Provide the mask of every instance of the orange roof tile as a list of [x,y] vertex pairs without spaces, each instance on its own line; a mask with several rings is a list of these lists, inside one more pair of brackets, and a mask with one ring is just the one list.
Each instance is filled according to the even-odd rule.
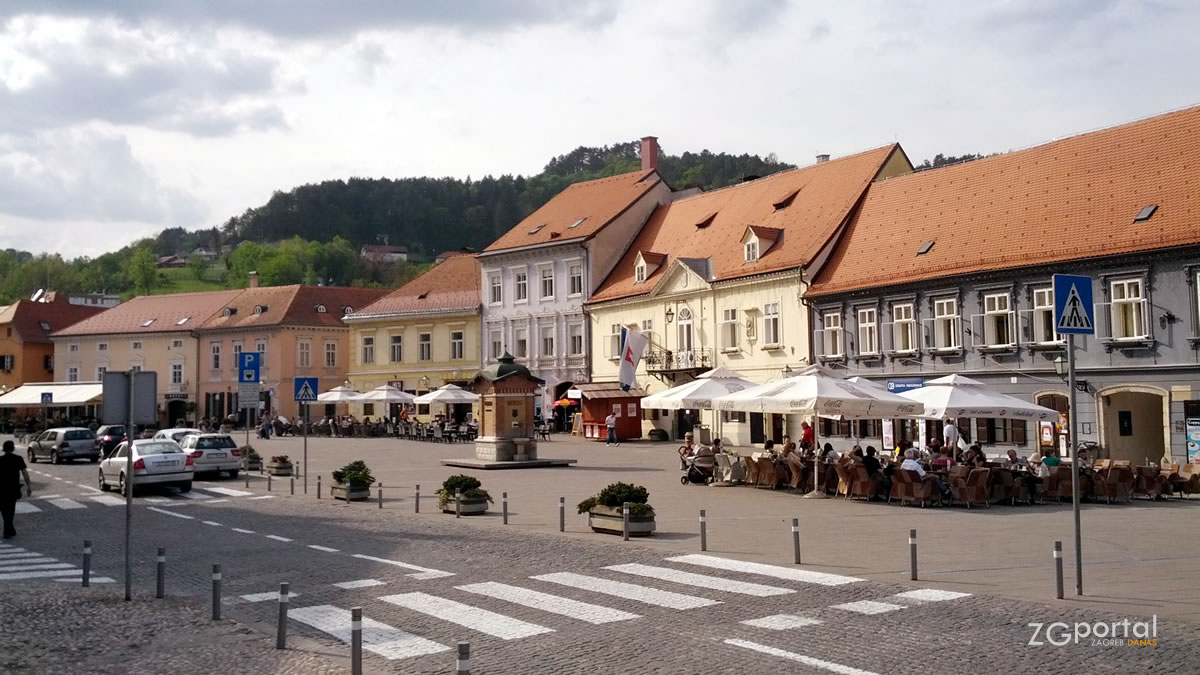
[[[809,293],[814,295],[985,271],[1200,243],[1200,180],[1200,106],[1189,109],[1048,143],[1037,147],[873,183],[825,268],[819,273]],[[1149,204],[1160,207],[1147,222],[1134,224],[1134,217]],[[925,242],[935,242],[927,254],[916,254]]]
[[217,291],[161,295],[139,296],[57,332],[52,336],[93,335],[132,333],[158,333],[191,331],[221,309],[242,291],[236,290]]
[[[297,285],[247,288],[227,303],[214,315],[200,325],[199,330],[206,331],[283,325],[304,326],[343,326],[342,318],[348,310],[355,311],[379,299],[387,293],[387,289]],[[225,316],[225,310],[233,310],[229,316]]]
[[[23,343],[51,343],[49,337],[53,332],[64,329],[105,310],[99,307],[70,304],[65,295],[48,293],[43,301],[37,302],[22,299],[6,307],[0,307],[0,325],[11,325]],[[43,321],[47,327],[43,329]]]
[[662,181],[655,171],[640,171],[573,184],[569,186],[486,248],[485,252],[496,251],[546,243],[556,239],[590,238]]
[[478,310],[480,306],[481,274],[479,260],[473,255],[457,255],[435,265],[421,275],[375,302],[356,311],[353,318],[369,318],[373,316],[400,314],[435,314]]
[[[677,200],[657,208],[618,264],[592,297],[592,303],[648,293],[658,278],[667,273],[670,264],[663,264],[642,285],[635,282],[635,262],[638,251],[670,251],[667,262],[685,258],[710,259],[713,280],[726,280],[787,269],[809,264],[841,225],[872,179],[876,176],[899,146],[895,144]],[[779,229],[784,235],[755,263],[745,264],[741,240],[748,226]],[[788,206],[777,209],[774,205],[798,190]],[[697,225],[711,221],[706,227]]]

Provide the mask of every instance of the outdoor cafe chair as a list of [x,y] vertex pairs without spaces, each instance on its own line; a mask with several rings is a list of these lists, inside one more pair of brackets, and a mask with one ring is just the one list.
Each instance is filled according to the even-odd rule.
[[779,482],[774,461],[768,457],[761,457],[756,460],[757,473],[758,475],[757,487],[768,487],[772,489],[776,488]]
[[851,468],[852,473],[849,493],[847,498],[861,497],[869,501],[872,496],[878,491],[880,483],[880,479],[879,475],[872,477],[869,473],[865,465],[861,463],[855,463]]
[[1200,491],[1200,466],[1192,462],[1188,462],[1181,467],[1180,476],[1183,482],[1180,487],[1180,493],[1189,496],[1195,492]]
[[953,500],[965,503],[968,509],[975,503],[982,503],[990,507],[988,485],[991,469],[985,468],[979,468],[970,470],[966,481],[951,483],[950,487]]
[[1116,466],[1109,469],[1106,473],[1103,480],[1098,485],[1101,493],[1110,505],[1114,499],[1124,499],[1127,503],[1131,501],[1135,479],[1130,467],[1122,466]]
[[758,464],[750,457],[741,457],[745,468],[746,482],[749,485],[757,485],[758,481]]
[[838,461],[834,466],[838,478],[837,495],[849,497],[854,479],[851,473],[852,468],[849,463],[845,463]]

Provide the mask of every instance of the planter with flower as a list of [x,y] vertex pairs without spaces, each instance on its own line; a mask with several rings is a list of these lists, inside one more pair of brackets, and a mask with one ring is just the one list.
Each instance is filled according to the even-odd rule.
[[246,445],[239,448],[242,459],[242,468],[247,471],[261,471],[263,467],[262,457],[256,451],[252,446]]
[[653,509],[648,503],[648,492],[645,487],[619,482],[607,486],[595,496],[578,503],[577,510],[580,514],[587,513],[590,528],[595,532],[623,534],[624,526],[622,509],[624,504],[629,503],[629,535],[634,536],[650,536],[655,530],[655,514]]
[[493,501],[489,493],[481,487],[481,482],[474,477],[460,474],[452,476],[445,480],[439,492],[439,507],[446,513],[460,513],[464,515],[475,515],[487,513],[488,505]]
[[273,476],[291,476],[293,471],[293,465],[288,455],[277,455],[272,457],[266,465],[267,472]]
[[370,487],[375,481],[369,469],[362,460],[356,460],[331,473],[334,483],[330,490],[332,498],[350,501],[364,500],[370,498]]

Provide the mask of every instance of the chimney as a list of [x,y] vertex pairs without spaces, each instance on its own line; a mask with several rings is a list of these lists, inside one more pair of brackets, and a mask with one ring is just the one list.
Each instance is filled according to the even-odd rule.
[[257,271],[250,271],[249,274],[249,288],[257,288],[259,285],[259,279]]
[[816,154],[816,163],[818,164],[830,161],[830,154]]
[[641,148],[640,152],[643,171],[657,170],[658,166],[659,145],[657,137],[651,136],[646,136],[641,139]]

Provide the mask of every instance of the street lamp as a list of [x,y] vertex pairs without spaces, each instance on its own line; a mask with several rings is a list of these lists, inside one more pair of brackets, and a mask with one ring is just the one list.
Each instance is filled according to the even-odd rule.
[[1058,355],[1054,360],[1053,363],[1056,374],[1061,378],[1067,374],[1068,362],[1062,355]]
[[785,368],[783,369],[783,373],[785,376],[789,376],[793,373],[793,369],[791,368],[789,363],[789,365],[785,365]]
[[669,307],[666,309],[665,316],[666,321],[668,324],[672,323],[673,319],[675,315],[674,311]]

